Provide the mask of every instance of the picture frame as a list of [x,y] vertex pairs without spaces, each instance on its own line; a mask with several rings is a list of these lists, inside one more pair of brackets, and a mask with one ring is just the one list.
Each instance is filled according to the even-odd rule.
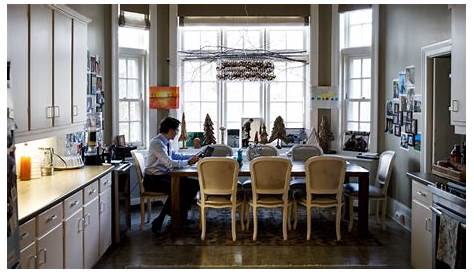
[[[259,142],[260,137],[259,133],[261,124],[263,124],[263,119],[258,117],[249,117],[245,118],[241,118],[241,127],[240,132],[241,146],[243,148],[247,147],[251,144],[255,144]],[[255,139],[256,133],[258,138],[257,142]]]
[[397,136],[401,136],[401,126],[399,125],[394,125],[394,135]]
[[400,98],[400,111],[405,111],[409,110],[407,108],[408,100],[406,95],[400,95],[399,100]]
[[394,113],[393,102],[390,100],[386,102],[386,115],[393,115]]
[[417,113],[421,113],[422,102],[421,97],[420,95],[415,95],[414,98],[413,108],[413,112]]
[[227,145],[233,148],[239,148],[240,140],[240,130],[238,129],[227,129]]
[[399,80],[397,79],[393,79],[392,84],[392,92],[393,98],[399,98]]
[[405,126],[405,132],[408,133],[413,133],[412,130],[412,124],[410,123],[406,123]]
[[414,147],[415,151],[421,151],[421,134],[416,134],[414,137]]
[[406,93],[406,75],[405,71],[400,71],[399,74],[398,82],[399,90],[399,95],[405,95]]
[[417,121],[418,121],[417,119],[413,119],[411,123],[411,130],[413,134],[417,134],[418,132],[418,125]]
[[304,128],[286,128],[286,131],[288,143],[282,142],[287,146],[292,146],[296,144],[302,144],[303,142],[306,138],[306,133]]
[[404,117],[403,112],[399,112],[398,115],[398,121],[399,119],[398,123],[400,126],[404,124],[405,120],[404,122]]
[[400,143],[400,147],[405,150],[408,150],[408,134],[404,133],[401,134]]
[[396,101],[393,105],[393,111],[396,115],[396,113],[400,112],[400,107],[399,103],[396,103]]
[[411,111],[408,111],[404,112],[405,117],[404,118],[404,122],[407,123],[411,123],[413,119],[413,112]]
[[408,141],[407,139],[408,146],[410,146],[414,147],[415,145],[415,134],[408,134]]
[[393,134],[393,116],[391,116],[386,118],[386,123],[385,132],[391,134]]
[[408,65],[405,69],[406,80],[406,84],[407,86],[411,86],[415,85],[415,66],[413,65],[409,66]]
[[407,87],[407,111],[413,111],[414,109],[414,104],[415,90],[414,86],[410,86],[412,87]]
[[393,117],[392,122],[394,125],[398,125],[400,124],[399,115],[397,112]]

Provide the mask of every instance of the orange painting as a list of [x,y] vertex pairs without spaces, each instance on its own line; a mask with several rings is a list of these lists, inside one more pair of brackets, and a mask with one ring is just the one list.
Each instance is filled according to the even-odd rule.
[[179,105],[179,87],[175,86],[151,86],[149,94],[149,107],[152,109],[177,109]]

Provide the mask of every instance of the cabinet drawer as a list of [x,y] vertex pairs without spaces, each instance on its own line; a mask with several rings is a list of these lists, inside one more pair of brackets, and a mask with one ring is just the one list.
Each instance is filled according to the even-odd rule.
[[20,226],[20,248],[22,249],[26,247],[32,243],[35,239],[36,234],[35,227],[35,223],[36,219],[34,218],[29,221],[21,225]]
[[37,232],[38,237],[41,237],[53,228],[62,222],[63,216],[63,203],[61,202],[53,207],[38,215],[37,220]]
[[74,213],[78,210],[82,208],[83,202],[82,191],[79,191],[67,199],[65,199],[64,204],[64,219],[66,219],[70,217]]
[[94,182],[84,188],[83,192],[84,196],[83,195],[84,201],[84,205],[86,204],[98,196],[98,181],[94,181]]
[[37,258],[36,253],[36,243],[33,242],[33,243],[20,251],[20,263],[21,269],[33,269],[37,268],[36,265]]
[[416,200],[422,203],[423,205],[430,206],[432,205],[432,194],[428,187],[427,186],[423,184],[413,180],[412,183],[412,199]]
[[100,178],[99,183],[99,192],[101,193],[110,188],[111,184],[112,184],[112,180],[111,173],[109,173],[104,176]]

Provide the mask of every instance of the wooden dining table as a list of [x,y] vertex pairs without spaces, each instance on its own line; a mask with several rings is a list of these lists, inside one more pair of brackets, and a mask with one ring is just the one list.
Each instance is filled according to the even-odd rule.
[[[357,229],[359,238],[367,237],[368,233],[369,187],[369,171],[366,169],[356,164],[347,161],[346,170],[346,182],[348,182],[350,177],[357,177],[359,185],[358,200],[358,225]],[[172,220],[171,229],[173,233],[179,233],[182,227],[182,221],[180,211],[180,201],[181,197],[180,192],[180,187],[186,187],[186,185],[181,185],[180,177],[197,177],[198,174],[196,165],[186,167],[172,170],[170,174],[171,176],[171,214]],[[305,173],[304,162],[292,162],[291,177],[305,177]],[[249,162],[245,161],[239,171],[239,176],[250,177],[250,171]],[[348,210],[345,210],[344,215],[346,220],[348,220]],[[347,197],[345,200],[345,204],[349,203]]]

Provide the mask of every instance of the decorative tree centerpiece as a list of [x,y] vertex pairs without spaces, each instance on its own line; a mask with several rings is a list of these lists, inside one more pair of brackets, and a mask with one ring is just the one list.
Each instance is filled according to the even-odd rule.
[[181,133],[179,137],[178,141],[182,141],[182,144],[181,149],[186,149],[187,134],[186,127],[185,114],[183,111],[182,115],[181,124]]
[[213,125],[214,125],[209,115],[210,114],[207,114],[204,123],[204,143],[207,145],[212,144],[216,144],[216,139],[214,135],[214,129]]
[[277,140],[277,144],[276,146],[279,150],[281,147],[281,142],[282,140],[286,142],[287,141],[287,137],[285,127],[284,122],[281,116],[279,116],[275,119],[274,124],[272,130],[271,136],[269,140],[270,143],[275,140]]
[[268,133],[267,133],[265,124],[263,123],[260,128],[260,142],[261,144],[265,144],[268,143]]
[[334,139],[334,136],[330,129],[329,123],[326,117],[327,116],[323,116],[321,120],[321,122],[318,129],[318,141],[321,148],[323,149],[324,153],[328,153],[328,152],[330,148],[331,141],[335,140]]

